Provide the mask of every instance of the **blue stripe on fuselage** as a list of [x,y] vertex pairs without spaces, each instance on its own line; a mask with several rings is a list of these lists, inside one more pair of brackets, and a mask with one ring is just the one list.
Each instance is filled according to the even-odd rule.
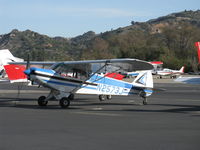
[[[119,87],[131,89],[133,86],[132,84],[126,83],[122,81],[113,79],[111,78],[104,77],[96,75],[95,75],[91,77],[88,81],[92,83],[103,84],[111,85],[113,86],[117,86]],[[77,85],[72,83],[69,83],[59,82],[59,80],[53,80],[49,79],[51,80],[43,80],[47,83],[50,83],[59,85],[68,86],[77,87]],[[96,89],[96,87],[92,88],[94,87],[82,86],[85,88]]]
[[[78,85],[73,84],[69,83],[65,83],[57,81],[47,80],[42,80],[45,81],[47,83],[55,84],[60,85],[66,86],[77,87]],[[96,87],[93,87],[89,86],[91,87],[83,85],[82,84],[81,88],[84,88],[96,90]]]
[[69,83],[65,83],[56,81],[48,80],[42,80],[45,81],[47,83],[55,84],[60,85],[68,86],[77,87],[77,85]]
[[31,67],[30,70],[38,71],[46,73],[53,74],[51,75],[55,74],[55,71],[50,69],[45,69],[39,68]]
[[107,77],[103,77],[98,75],[94,75],[87,81],[94,83],[106,84],[109,85],[116,86],[124,88],[128,88],[128,89],[132,88],[133,85],[129,83],[127,83],[123,81],[118,80]]

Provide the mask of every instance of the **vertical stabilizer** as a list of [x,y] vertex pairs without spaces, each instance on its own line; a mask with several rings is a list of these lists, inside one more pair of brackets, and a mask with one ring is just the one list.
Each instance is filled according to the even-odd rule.
[[182,73],[184,73],[184,69],[185,67],[183,65],[179,71]]
[[139,74],[133,82],[134,85],[141,87],[149,88],[153,88],[153,79],[151,71],[147,71],[143,72],[139,73]]

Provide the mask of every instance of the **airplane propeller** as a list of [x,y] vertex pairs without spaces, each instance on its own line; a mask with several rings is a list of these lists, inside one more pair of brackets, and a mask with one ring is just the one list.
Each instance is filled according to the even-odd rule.
[[[25,85],[25,83],[23,82],[20,83],[19,81],[18,86],[18,91],[17,95],[18,99],[19,99],[21,92],[21,91]],[[27,58],[26,69],[27,71],[30,67],[30,54],[28,53]],[[27,78],[27,83],[28,81],[28,76]],[[33,84],[32,82],[31,84]]]
[[30,54],[28,52],[27,59],[26,70],[30,68]]

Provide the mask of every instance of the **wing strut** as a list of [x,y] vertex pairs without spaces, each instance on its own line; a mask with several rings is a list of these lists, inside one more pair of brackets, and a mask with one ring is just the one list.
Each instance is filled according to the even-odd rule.
[[[104,65],[98,69],[98,70],[91,74],[91,76],[90,76],[86,79],[82,81],[82,84],[78,86],[74,89],[70,92],[73,93],[81,87],[83,83],[87,84],[85,85],[86,87],[89,83],[86,82],[86,81],[97,73],[102,69],[107,66],[110,62],[110,60],[108,60],[104,63],[106,64]],[[93,82],[97,81],[103,78],[105,77],[103,77],[99,79],[94,81]]]

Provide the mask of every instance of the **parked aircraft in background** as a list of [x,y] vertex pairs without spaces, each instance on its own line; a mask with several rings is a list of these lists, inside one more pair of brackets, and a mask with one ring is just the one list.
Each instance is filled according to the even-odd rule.
[[4,65],[8,65],[9,62],[23,62],[24,60],[20,58],[14,57],[8,49],[2,49],[4,50],[0,50],[0,76],[3,78],[5,76]]
[[[26,71],[26,66],[27,62],[24,62],[24,59],[18,58],[13,56],[11,52],[7,49],[2,49],[4,50],[0,50],[0,77],[3,78],[8,76],[9,80],[11,83],[16,82],[27,82],[27,77],[24,73],[25,69]],[[32,62],[31,64],[38,67],[39,66],[41,66],[41,68],[45,66],[50,66],[56,62]],[[11,63],[15,63],[16,64],[11,64]],[[6,67],[6,71],[5,69]],[[3,80],[5,80],[4,78]]]
[[[108,60],[99,60],[77,61],[71,61],[55,63],[50,69],[44,69],[32,67],[26,70],[25,73],[30,81],[31,81],[50,89],[50,93],[47,97],[43,96],[38,98],[38,104],[41,106],[46,106],[49,100],[58,100],[62,108],[67,108],[70,104],[70,100],[74,98],[74,94],[94,94],[99,95],[99,100],[104,100],[105,98],[110,99],[112,95],[125,95],[123,96],[132,95],[138,95],[143,98],[143,104],[147,104],[147,97],[151,95],[153,91],[153,81],[151,71],[153,67],[150,63],[143,61],[135,59],[110,59]],[[114,73],[125,72],[131,72],[131,70],[147,70],[141,73],[131,82],[125,82],[120,79],[112,78],[109,76]],[[104,75],[100,74],[102,73],[107,73]]]
[[184,72],[184,66],[182,66],[180,70],[174,70],[166,68],[162,69],[164,70],[158,71],[156,72],[156,76],[157,75],[161,78],[164,76],[170,76],[170,78],[175,78],[179,75],[183,74]]

